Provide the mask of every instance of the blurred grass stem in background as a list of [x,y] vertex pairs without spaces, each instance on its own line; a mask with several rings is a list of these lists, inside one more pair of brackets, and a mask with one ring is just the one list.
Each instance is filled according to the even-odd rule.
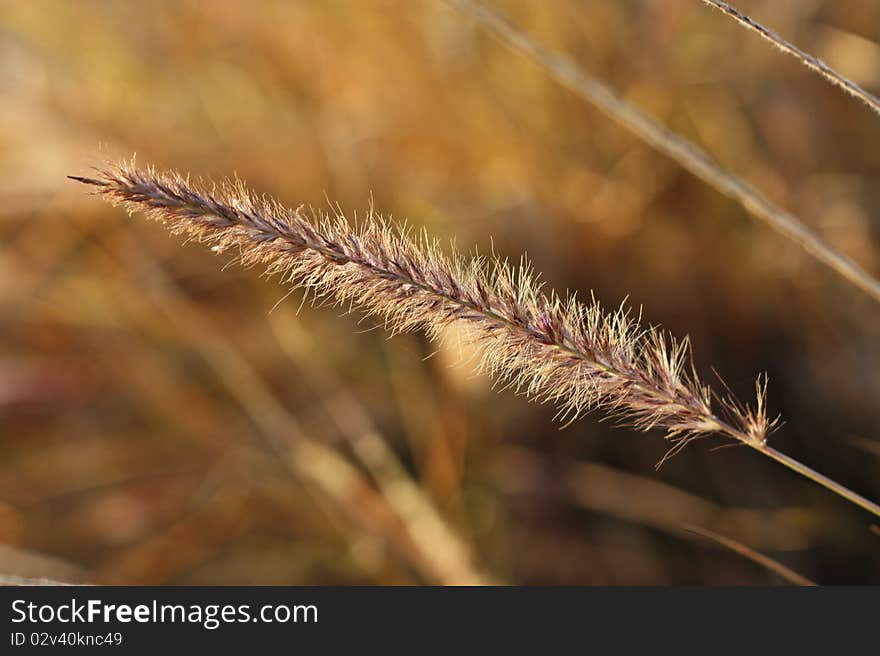
[[876,301],[880,302],[880,282],[848,256],[835,249],[796,216],[778,207],[749,183],[724,169],[707,153],[692,142],[663,126],[647,114],[622,98],[601,81],[589,75],[568,56],[549,50],[536,42],[500,12],[474,0],[441,0],[472,18],[507,45],[523,54],[563,85],[594,106],[614,121],[625,127],[723,194],[739,202],[745,209],[833,270]]
[[712,540],[733,551],[740,554],[767,569],[774,572],[784,579],[795,585],[814,587],[818,584],[779,562],[737,541],[701,527],[686,525],[685,530]]

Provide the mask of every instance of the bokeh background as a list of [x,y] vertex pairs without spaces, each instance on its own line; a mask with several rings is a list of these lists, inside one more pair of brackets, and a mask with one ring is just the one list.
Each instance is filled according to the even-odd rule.
[[[119,156],[206,176],[237,175],[289,205],[338,203],[351,214],[375,207],[471,249],[517,257],[525,250],[551,286],[589,293],[614,306],[627,295],[652,321],[693,339],[697,367],[707,380],[714,365],[739,397],[751,398],[756,373],[770,373],[770,406],[786,420],[772,444],[873,499],[880,498],[880,313],[874,303],[732,203],[638,141],[441,3],[430,0],[90,2],[0,2],[0,573],[115,584],[410,584],[491,581],[530,584],[780,584],[781,578],[726,548],[682,529],[690,524],[723,534],[822,583],[880,583],[880,538],[866,513],[749,450],[703,440],[655,470],[668,446],[659,433],[640,434],[589,415],[561,431],[551,407],[528,403],[462,366],[456,348],[437,349],[420,335],[389,336],[356,313],[299,306],[302,297],[251,271],[223,267],[227,260],[100,202],[65,177]],[[875,274],[880,274],[880,118],[696,0],[493,0],[537,39],[563,52],[667,125],[692,139]],[[741,2],[737,6],[871,90],[880,90],[880,4],[871,0]]]

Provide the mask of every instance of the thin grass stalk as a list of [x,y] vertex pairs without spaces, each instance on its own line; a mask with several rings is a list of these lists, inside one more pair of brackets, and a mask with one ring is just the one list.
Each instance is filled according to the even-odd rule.
[[793,458],[765,444],[761,445],[749,444],[753,448],[790,469],[828,489],[854,504],[875,515],[880,516],[880,508],[877,504],[854,492],[845,486],[816,471]]
[[710,155],[689,140],[670,130],[642,111],[622,98],[607,85],[583,71],[571,58],[543,47],[500,12],[472,0],[442,0],[478,23],[512,49],[519,51],[558,82],[606,115],[727,197],[737,201],[747,211],[793,242],[876,301],[880,302],[880,282],[848,256],[836,250],[798,217],[778,207],[747,182],[722,168]]
[[739,24],[745,28],[756,33],[769,42],[777,49],[791,56],[811,70],[817,73],[826,80],[862,102],[876,113],[880,115],[880,100],[875,96],[829,66],[821,60],[784,39],[775,32],[740,11],[728,3],[717,0],[701,0],[706,4],[720,11],[733,19]]
[[815,587],[817,583],[793,570],[780,562],[763,554],[740,542],[707,529],[692,525],[685,525],[684,529],[690,532],[713,541],[739,554],[761,566],[773,572],[790,583],[800,586]]

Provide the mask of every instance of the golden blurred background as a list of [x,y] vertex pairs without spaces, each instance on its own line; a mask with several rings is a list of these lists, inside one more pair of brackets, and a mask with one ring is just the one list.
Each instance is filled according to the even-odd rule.
[[[756,373],[770,373],[770,407],[786,421],[771,443],[872,499],[880,499],[880,313],[873,302],[726,199],[561,88],[536,67],[436,0],[91,2],[5,0],[0,9],[0,573],[110,584],[405,584],[438,583],[754,585],[782,583],[770,570],[682,528],[691,525],[723,534],[821,583],[880,583],[880,536],[871,532],[869,516],[746,448],[712,449],[722,443],[703,440],[654,470],[668,447],[659,433],[640,434],[589,415],[561,431],[552,408],[528,403],[461,365],[455,348],[437,348],[418,335],[389,336],[344,308],[300,308],[301,296],[207,251],[103,204],[64,177],[120,156],[204,176],[238,176],[289,205],[339,203],[349,214],[375,208],[455,242],[460,249],[530,257],[549,283],[618,304],[626,295],[651,321],[693,338],[697,369],[709,381],[713,365],[739,396],[750,398]],[[491,0],[538,40],[562,52],[800,217],[876,275],[880,272],[880,118],[698,0]],[[741,2],[736,5],[872,91],[880,89],[880,3],[869,0]]]

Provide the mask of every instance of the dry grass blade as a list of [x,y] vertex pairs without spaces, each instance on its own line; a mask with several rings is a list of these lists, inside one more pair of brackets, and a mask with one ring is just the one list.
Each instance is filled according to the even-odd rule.
[[849,436],[849,442],[855,447],[873,456],[880,457],[880,441],[874,439],[870,439],[855,435]]
[[574,507],[679,536],[683,525],[697,525],[731,537],[759,549],[774,551],[804,550],[810,547],[820,535],[826,535],[835,520],[829,515],[818,521],[808,507],[778,506],[759,508],[720,505],[707,498],[658,479],[593,461],[579,461],[561,465],[549,462],[535,450],[513,446],[504,446],[494,460],[496,475],[506,494],[515,495],[534,501],[543,498],[561,498]]
[[818,584],[771,558],[739,542],[709,530],[695,526],[689,525],[682,527],[688,531],[711,540],[747,558],[778,575],[792,584],[800,586],[817,586]]
[[660,124],[644,112],[621,98],[605,84],[584,72],[571,58],[544,48],[499,12],[472,0],[443,0],[448,4],[466,14],[512,48],[522,53],[564,86],[692,173],[725,195],[737,201],[749,212],[798,245],[807,252],[874,299],[880,302],[880,282],[849,257],[833,248],[796,216],[778,207],[747,182],[725,170],[697,145]]
[[[368,478],[337,449],[312,435],[287,408],[243,355],[235,343],[216,328],[211,321],[190,302],[147,254],[140,251],[132,240],[126,240],[126,246],[119,256],[129,267],[135,261],[149,273],[150,287],[143,292],[171,319],[183,325],[185,334],[194,335],[193,345],[229,392],[247,412],[269,447],[290,470],[324,496],[354,524],[379,537],[408,560],[425,581],[447,585],[477,585],[492,584],[496,581],[478,569],[466,543],[447,526],[438,512],[428,500],[419,498],[417,486],[402,477],[392,483],[388,481],[387,471],[374,476],[380,483],[380,491],[375,491]],[[413,505],[422,511],[428,519],[415,522]],[[165,541],[159,538],[145,549],[161,548]],[[389,468],[390,454],[386,454],[385,467]],[[394,496],[386,493],[395,483]],[[360,458],[361,450],[355,446],[354,451]],[[119,580],[116,573],[110,580]]]
[[498,259],[445,254],[437,242],[424,235],[415,239],[371,212],[361,224],[351,224],[341,213],[331,216],[317,214],[314,222],[266,197],[257,197],[239,182],[204,187],[174,173],[162,174],[125,163],[99,172],[99,178],[72,178],[95,188],[105,199],[132,212],[141,211],[177,232],[211,244],[216,253],[235,248],[243,265],[265,264],[270,272],[320,298],[355,307],[382,318],[392,332],[423,329],[435,340],[453,323],[482,355],[481,368],[529,397],[558,404],[562,417],[576,417],[588,409],[602,407],[637,429],[665,428],[673,453],[698,437],[716,433],[745,444],[879,516],[880,507],[766,444],[775,423],[766,412],[766,378],[758,378],[756,405],[744,405],[731,396],[722,398],[722,412],[712,409],[714,395],[690,367],[690,345],[652,327],[644,328],[625,306],[609,313],[597,302],[582,304],[575,296],[547,293],[527,262],[514,267]]
[[0,575],[0,587],[11,587],[52,586],[82,586],[87,584],[64,582],[46,578],[36,578],[22,577],[10,575]]
[[454,574],[444,579],[449,581],[491,583],[495,581],[474,571],[467,547],[460,537],[447,525],[441,514],[428,496],[411,476],[352,393],[333,374],[332,367],[322,360],[322,351],[319,341],[293,321],[278,323],[278,312],[271,324],[281,347],[296,365],[297,375],[317,392],[329,418],[347,438],[353,452],[376,481],[385,498],[407,528],[413,542],[425,553],[433,556],[442,555],[447,560],[445,570]]
[[745,28],[755,32],[768,41],[781,51],[795,58],[805,66],[817,73],[832,84],[842,89],[847,93],[863,102],[875,112],[880,114],[880,100],[876,97],[830,67],[824,62],[787,41],[774,32],[727,3],[716,0],[702,0],[706,4],[715,8],[734,19]]

